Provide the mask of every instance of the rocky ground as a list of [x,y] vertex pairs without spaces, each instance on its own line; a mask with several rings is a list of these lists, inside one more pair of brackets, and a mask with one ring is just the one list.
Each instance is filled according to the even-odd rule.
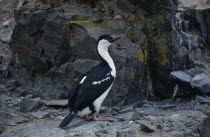
[[[108,121],[87,121],[78,117],[74,119],[69,126],[64,129],[57,128],[61,121],[68,112],[67,106],[67,100],[43,100],[39,98],[31,98],[30,95],[24,98],[15,93],[8,91],[4,91],[5,94],[1,94],[0,99],[1,114],[0,123],[0,130],[1,134],[0,137],[61,137],[84,136],[95,137],[93,136],[102,137],[173,137],[197,137],[201,136],[206,137],[209,135],[209,122],[205,123],[204,121],[210,113],[210,103],[197,96],[196,100],[183,99],[179,98],[175,99],[168,99],[163,101],[153,102],[138,102],[130,105],[119,107],[115,106],[109,107],[101,107],[100,116],[108,119]],[[4,86],[1,85],[0,91],[5,90]],[[7,90],[12,90],[12,85],[7,87]]]

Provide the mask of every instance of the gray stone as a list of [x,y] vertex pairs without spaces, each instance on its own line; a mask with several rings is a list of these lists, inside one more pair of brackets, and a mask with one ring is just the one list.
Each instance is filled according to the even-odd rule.
[[147,123],[141,123],[140,125],[140,129],[145,132],[152,133],[150,132],[154,132],[154,127],[151,127],[153,126]]
[[68,105],[68,100],[52,100],[48,101],[41,101],[44,102],[45,105],[50,106],[59,106],[63,107]]
[[37,111],[39,112],[35,112],[29,113],[35,117],[39,118],[40,119],[50,114],[48,113],[50,112]]
[[7,65],[1,64],[0,65],[0,71],[5,71],[7,69]]
[[0,124],[0,134],[5,130],[5,126],[1,123]]
[[209,93],[210,91],[210,75],[206,75],[205,73],[203,73],[196,75],[192,80],[191,85],[192,87],[196,87],[197,88],[203,93]]
[[129,13],[135,10],[136,8],[136,7],[133,3],[128,0],[120,0],[122,1],[117,1],[117,6],[124,12]]
[[13,126],[17,125],[18,124],[23,123],[27,121],[27,119],[21,116],[18,116],[13,118],[9,121],[8,125]]
[[0,24],[0,40],[4,42],[10,42],[12,34],[13,34],[13,30],[15,26],[15,22],[14,18],[12,18],[8,20],[3,22],[4,23]]
[[116,20],[122,20],[123,19],[121,15],[115,15],[114,18]]
[[77,60],[77,61],[73,63],[73,69],[80,74],[83,74],[87,72],[92,68],[100,63],[100,61],[96,60],[82,59],[81,59]]
[[201,103],[210,103],[210,97],[208,96],[202,96],[196,95],[196,101],[200,102]]
[[27,92],[26,91],[26,90],[20,87],[18,87],[15,89],[15,93],[16,93],[21,96],[22,95]]
[[20,110],[23,112],[30,112],[37,109],[41,106],[41,102],[39,100],[35,100],[27,98],[23,98],[20,103]]
[[210,129],[209,131],[210,127],[210,116],[208,116],[201,125],[199,125],[198,129],[201,137],[210,137]]
[[209,3],[208,5],[208,0],[203,0],[202,2],[199,0],[190,0],[192,1],[184,0],[178,0],[179,4],[178,9],[179,10],[183,11],[182,10],[197,9],[209,9],[210,7]]
[[169,127],[165,127],[164,126],[163,131],[170,132],[172,129]]
[[185,72],[183,71],[174,71],[170,73],[170,75],[172,78],[180,80],[186,82],[190,83],[192,80],[194,78]]

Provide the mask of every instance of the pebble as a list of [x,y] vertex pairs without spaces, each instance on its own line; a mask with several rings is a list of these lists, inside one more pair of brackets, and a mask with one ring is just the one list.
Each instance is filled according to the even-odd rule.
[[168,127],[164,127],[163,130],[163,131],[170,132],[171,130],[172,129]]
[[114,18],[116,20],[122,20],[123,19],[121,15],[115,15]]
[[140,129],[145,132],[152,133],[150,132],[154,132],[154,127],[153,129],[152,125],[144,123],[141,123],[140,125]]

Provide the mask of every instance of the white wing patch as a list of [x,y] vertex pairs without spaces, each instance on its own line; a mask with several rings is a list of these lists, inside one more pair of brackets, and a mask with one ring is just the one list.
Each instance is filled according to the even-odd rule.
[[100,81],[94,81],[92,84],[94,85],[101,84],[101,83],[110,79],[112,78],[108,77]]
[[112,73],[107,73],[107,75],[110,75]]
[[82,80],[81,79],[80,84],[82,84],[86,78],[88,76],[84,76]]

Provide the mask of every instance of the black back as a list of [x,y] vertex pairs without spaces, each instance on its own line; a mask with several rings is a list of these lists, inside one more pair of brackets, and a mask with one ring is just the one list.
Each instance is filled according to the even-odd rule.
[[[93,68],[85,74],[84,74],[80,77],[78,79],[73,86],[70,92],[69,104],[70,110],[71,111],[80,111],[86,107],[89,106],[91,106],[95,100],[99,97],[110,87],[114,80],[114,78],[111,74],[111,69],[106,62],[103,61],[102,63]],[[83,83],[80,84],[81,80],[86,76],[86,78]],[[98,81],[103,81],[99,83],[94,85],[93,82],[100,82]]]

